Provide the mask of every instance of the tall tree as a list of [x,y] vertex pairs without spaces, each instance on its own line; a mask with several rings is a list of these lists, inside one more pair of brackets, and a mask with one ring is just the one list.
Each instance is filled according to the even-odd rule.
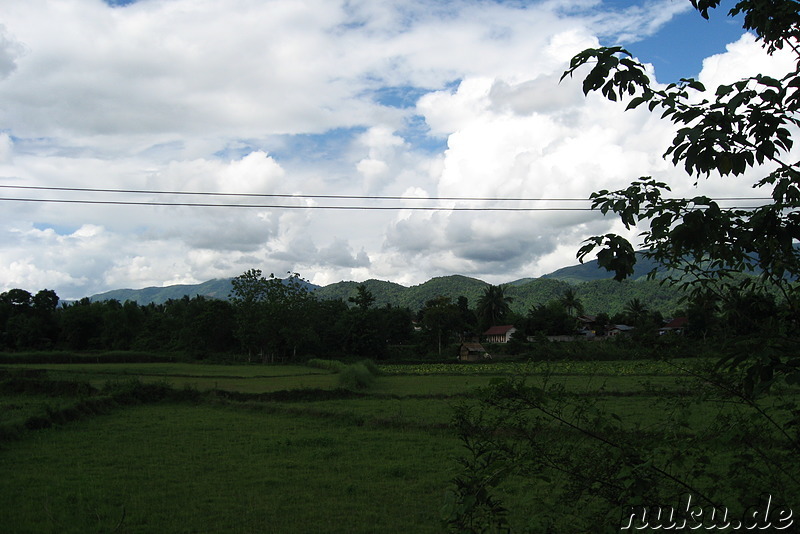
[[266,340],[269,333],[265,324],[265,303],[271,290],[267,279],[262,276],[262,272],[258,269],[251,269],[232,279],[232,289],[229,297],[234,306],[236,319],[236,336],[250,359],[255,352],[263,356]]
[[505,295],[505,286],[501,285],[499,286],[489,285],[478,299],[476,311],[480,324],[481,328],[487,328],[490,326],[501,324],[510,312],[510,304],[514,299]]
[[635,325],[641,324],[647,317],[649,313],[647,306],[639,298],[634,298],[626,303],[623,312],[631,323]]
[[566,289],[560,300],[565,309],[569,315],[574,316],[580,315],[583,311],[583,305],[577,295],[575,289],[570,287]]
[[442,349],[443,345],[448,343],[451,335],[455,332],[460,330],[462,325],[461,313],[457,305],[453,304],[449,297],[441,296],[426,302],[425,306],[421,311],[422,322],[427,331],[435,336],[437,344],[439,357],[442,355]]
[[359,308],[363,310],[367,310],[375,302],[375,298],[372,293],[368,290],[364,284],[360,284],[357,288],[357,294],[353,297],[349,297],[348,301],[355,304]]

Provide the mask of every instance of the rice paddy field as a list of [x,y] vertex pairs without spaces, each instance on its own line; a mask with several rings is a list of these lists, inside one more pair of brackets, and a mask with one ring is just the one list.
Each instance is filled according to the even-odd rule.
[[[633,428],[651,424],[659,412],[652,407],[661,399],[683,395],[692,387],[685,370],[703,362],[682,359],[679,364],[652,361],[391,365],[378,366],[380,373],[366,388],[342,388],[340,373],[302,365],[216,365],[183,363],[69,364],[0,364],[0,531],[7,533],[123,532],[248,533],[276,532],[419,533],[444,531],[441,510],[464,449],[451,425],[455,406],[472,403],[477,389],[499,379],[523,375],[532,383],[558,383],[566,390],[593,397]],[[529,511],[546,501],[548,486],[539,482],[509,496],[510,503]],[[692,415],[699,422],[710,415],[701,409]]]

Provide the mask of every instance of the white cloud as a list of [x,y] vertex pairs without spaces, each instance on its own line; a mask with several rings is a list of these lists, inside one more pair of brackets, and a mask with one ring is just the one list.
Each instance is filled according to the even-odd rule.
[[673,0],[650,0],[638,5],[630,5],[621,10],[601,13],[596,16],[595,23],[592,28],[599,33],[603,33],[614,36],[615,44],[622,42],[634,42],[654,33],[662,26],[671,20],[677,15],[684,13],[693,9],[689,2],[677,2]]
[[4,79],[11,75],[17,68],[17,61],[24,53],[24,47],[18,42],[7,34],[6,27],[0,24],[0,80]]
[[0,165],[6,163],[10,163],[13,155],[13,142],[10,136],[6,133],[0,133]]
[[720,84],[729,84],[739,80],[759,73],[780,78],[794,70],[795,64],[794,52],[787,50],[778,51],[770,57],[765,57],[761,46],[756,40],[754,34],[744,33],[738,41],[728,44],[724,54],[717,54],[705,59],[703,63],[703,68],[699,76],[699,80],[711,88]]
[[[76,298],[112,288],[194,282],[238,274],[254,266],[267,273],[297,272],[317,283],[374,277],[415,284],[437,275],[465,273],[495,282],[538,275],[571,262],[581,238],[613,227],[613,222],[587,212],[505,212],[324,209],[336,205],[388,207],[434,206],[428,197],[488,197],[583,198],[596,189],[622,186],[643,173],[670,179],[679,191],[690,189],[692,181],[660,159],[673,129],[642,110],[624,114],[622,106],[581,94],[579,79],[558,80],[573,53],[601,42],[638,39],[654,31],[686,7],[666,0],[615,12],[594,1],[556,0],[532,3],[463,0],[429,1],[145,0],[114,9],[99,0],[0,0],[0,185],[240,193],[254,195],[316,194],[320,198],[237,197],[0,190],[6,196],[72,200],[289,205],[294,209],[103,205],[3,202],[0,268],[5,287],[56,288],[63,297]],[[763,52],[744,38],[704,64],[703,81],[763,65]],[[403,196],[402,200],[321,198],[325,196]]]

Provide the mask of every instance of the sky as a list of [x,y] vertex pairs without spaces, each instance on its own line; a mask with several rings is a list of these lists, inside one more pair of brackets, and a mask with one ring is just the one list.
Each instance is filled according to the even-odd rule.
[[[645,64],[659,85],[693,76],[711,87],[760,72],[778,75],[789,69],[790,57],[767,56],[739,21],[725,17],[729,1],[706,22],[683,0],[25,0],[0,0],[0,289],[55,290],[62,299],[75,299],[112,289],[189,284],[238,275],[252,268],[280,276],[292,271],[318,285],[374,278],[413,286],[436,276],[462,274],[496,284],[541,275],[575,263],[577,250],[588,236],[623,231],[614,217],[562,208],[588,207],[587,201],[506,199],[587,199],[594,190],[622,188],[642,175],[670,182],[675,195],[752,196],[752,180],[711,177],[698,183],[662,158],[675,127],[642,109],[624,112],[625,105],[581,94],[579,76],[558,82],[573,55],[593,45],[623,45]],[[548,208],[536,211],[491,211],[493,207]]]

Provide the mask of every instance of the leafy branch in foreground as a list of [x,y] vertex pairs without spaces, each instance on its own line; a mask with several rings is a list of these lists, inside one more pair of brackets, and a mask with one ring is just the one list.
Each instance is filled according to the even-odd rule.
[[[714,173],[726,178],[754,174],[753,189],[769,193],[769,200],[756,207],[725,208],[709,197],[671,198],[669,184],[642,176],[625,189],[592,193],[592,206],[604,214],[615,213],[627,229],[640,228],[644,256],[660,265],[649,274],[665,273],[665,281],[686,289],[694,303],[717,301],[734,311],[747,303],[767,303],[775,289],[783,298],[779,319],[768,326],[755,305],[738,319],[752,318],[753,328],[741,327],[748,335],[713,368],[686,374],[697,381],[685,390],[698,392],[662,398],[647,417],[621,418],[597,400],[567,392],[563,387],[534,387],[517,378],[494,384],[484,393],[478,417],[462,411],[455,418],[463,440],[477,440],[489,452],[516,466],[502,480],[504,488],[514,483],[511,478],[540,480],[547,486],[547,497],[530,504],[528,532],[620,532],[619,511],[632,506],[649,507],[678,502],[687,494],[713,509],[719,506],[745,509],[765,491],[785,502],[800,495],[797,385],[800,381],[800,358],[796,358],[800,267],[800,164],[790,159],[800,117],[800,4],[794,0],[738,0],[729,15],[744,14],[744,28],[753,31],[768,54],[791,53],[794,67],[780,79],[759,74],[718,88],[711,94],[695,79],[683,79],[664,88],[652,84],[643,66],[621,47],[590,48],[574,56],[562,79],[585,67],[591,67],[583,82],[583,93],[598,91],[611,101],[627,100],[627,110],[645,106],[678,127],[664,155],[697,181]],[[581,261],[595,251],[600,265],[622,280],[632,275],[637,253],[632,243],[616,233],[590,237],[577,254]],[[690,0],[704,18],[720,0]],[[483,485],[490,492],[483,500],[498,499],[502,488]],[[460,476],[474,479],[475,474],[467,470]]]
[[[793,145],[792,129],[800,124],[800,56],[792,39],[797,36],[798,4],[788,0],[738,2],[730,14],[745,13],[745,28],[753,30],[770,55],[788,45],[795,55],[795,68],[780,79],[760,74],[726,85],[720,85],[711,96],[699,81],[684,78],[661,89],[652,84],[643,67],[622,47],[591,48],[575,56],[563,77],[572,76],[581,67],[593,65],[583,82],[583,92],[598,91],[611,100],[628,97],[627,110],[646,105],[652,113],[661,109],[661,117],[680,126],[664,155],[697,179],[715,172],[722,176],[740,176],[757,166],[763,166],[765,174],[752,185],[758,191],[771,186],[771,201],[752,209],[723,209],[712,199],[702,196],[686,199],[667,198],[668,185],[646,177],[619,191],[598,191],[591,196],[593,207],[604,213],[616,213],[626,227],[646,226],[642,234],[645,255],[687,276],[679,280],[725,280],[731,272],[754,271],[771,284],[780,285],[787,298],[796,306],[796,285],[791,283],[800,273],[800,254],[793,244],[800,238],[800,169],[797,162],[786,160]],[[635,261],[633,247],[623,238],[612,234],[590,238],[577,256],[582,260],[597,248],[600,264],[622,279],[630,275]],[[692,0],[695,7],[707,18],[709,9],[718,6],[716,1]]]
[[[764,332],[766,337],[790,338],[800,312],[800,246],[800,162],[791,160],[794,140],[800,121],[800,54],[797,44],[800,4],[792,0],[741,0],[728,14],[744,14],[744,28],[753,32],[768,54],[784,53],[791,56],[793,67],[782,78],[759,74],[716,88],[712,93],[695,79],[682,79],[663,88],[652,84],[643,67],[624,48],[612,47],[585,50],[573,58],[563,77],[572,76],[583,67],[592,66],[583,82],[583,92],[598,91],[611,100],[628,99],[627,110],[644,106],[679,127],[664,156],[698,180],[711,175],[738,177],[754,175],[752,188],[767,197],[759,206],[726,208],[709,197],[671,198],[669,185],[650,177],[641,177],[626,188],[614,191],[602,190],[591,194],[592,206],[604,214],[615,213],[628,231],[639,227],[643,256],[655,262],[664,281],[686,289],[690,298],[699,299],[710,293],[723,302],[744,294],[778,292],[787,311],[782,331]],[[588,238],[577,254],[581,261],[596,250],[598,262],[621,280],[631,275],[636,261],[634,246],[625,238],[613,233]],[[691,0],[703,18],[719,4],[718,0]],[[771,371],[795,373],[779,357]]]
[[[739,518],[767,491],[780,503],[792,502],[800,490],[800,474],[797,467],[798,427],[784,424],[786,420],[797,421],[798,412],[792,394],[772,396],[767,403],[748,396],[731,376],[675,366],[683,375],[683,393],[650,391],[653,401],[650,414],[619,415],[612,409],[617,403],[567,390],[565,383],[545,374],[540,385],[519,376],[497,381],[481,391],[477,408],[457,410],[454,420],[462,441],[468,445],[461,472],[454,478],[446,515],[451,532],[497,532],[497,525],[523,532],[620,532],[620,517],[630,510],[672,505],[689,500],[707,511],[728,509]],[[674,520],[691,519],[689,510],[676,510]]]

